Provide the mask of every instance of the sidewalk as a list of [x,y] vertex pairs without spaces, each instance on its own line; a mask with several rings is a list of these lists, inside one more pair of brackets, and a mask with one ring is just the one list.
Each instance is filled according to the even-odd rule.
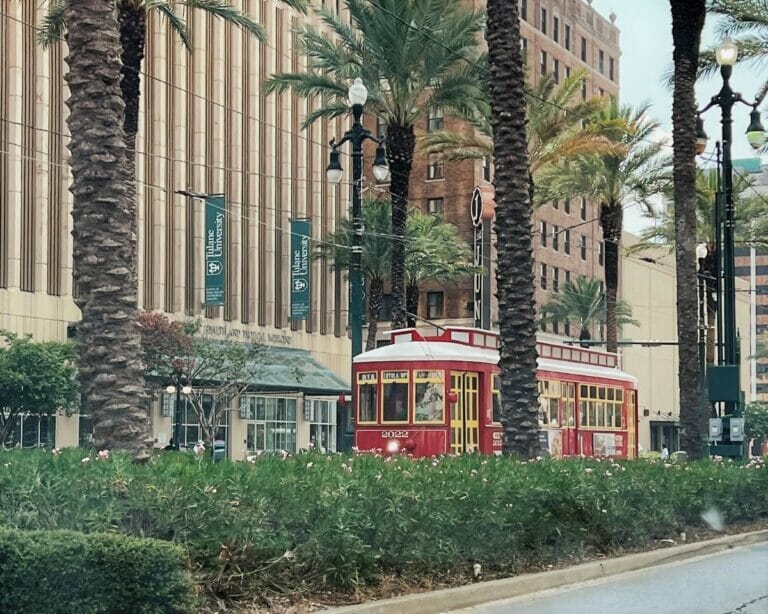
[[665,548],[582,564],[567,568],[474,584],[455,588],[409,595],[396,598],[325,610],[328,614],[422,614],[447,612],[567,585],[578,583],[713,553],[732,548],[768,541],[768,529],[749,533],[724,536],[716,539]]

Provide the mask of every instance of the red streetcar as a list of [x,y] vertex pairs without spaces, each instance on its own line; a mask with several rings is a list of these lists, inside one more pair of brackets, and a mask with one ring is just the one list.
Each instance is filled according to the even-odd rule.
[[[358,450],[383,450],[389,453],[403,452],[419,456],[480,451],[487,454],[501,454],[503,429],[497,420],[500,401],[498,335],[494,332],[472,328],[449,327],[437,336],[425,336],[414,328],[391,332],[391,344],[354,357],[354,392],[356,396],[355,443]],[[542,452],[555,456],[579,455],[635,458],[637,449],[637,379],[618,369],[616,354],[546,343],[537,343],[540,439]]]

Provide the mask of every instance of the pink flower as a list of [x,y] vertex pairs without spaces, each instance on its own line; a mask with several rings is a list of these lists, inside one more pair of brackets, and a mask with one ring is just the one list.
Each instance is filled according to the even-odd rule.
[[53,455],[60,455],[61,453],[61,449],[59,448],[53,448],[51,452],[52,452]]
[[107,460],[110,458],[110,454],[109,450],[105,449],[98,452],[98,459],[101,460]]

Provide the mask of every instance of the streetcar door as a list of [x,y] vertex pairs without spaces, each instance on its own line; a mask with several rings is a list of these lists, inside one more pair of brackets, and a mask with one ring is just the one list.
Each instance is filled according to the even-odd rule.
[[478,450],[479,432],[479,396],[478,373],[468,372],[451,372],[451,390],[456,396],[456,402],[451,405],[451,453],[457,453]]
[[627,409],[626,414],[627,442],[627,458],[631,459],[636,458],[637,454],[636,449],[636,394],[635,390],[628,390],[626,404]]

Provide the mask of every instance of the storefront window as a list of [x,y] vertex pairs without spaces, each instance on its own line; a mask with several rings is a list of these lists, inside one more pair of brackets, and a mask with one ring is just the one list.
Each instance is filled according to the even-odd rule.
[[336,451],[336,405],[334,401],[325,400],[311,399],[310,441],[316,449],[324,453]]
[[443,371],[415,371],[415,404],[414,422],[444,422],[445,376]]
[[384,422],[408,422],[408,399],[409,375],[408,371],[382,371],[383,393],[383,411],[382,413]]
[[246,445],[249,451],[284,451],[292,453],[296,452],[296,399],[289,397],[275,397],[255,395],[248,395],[245,400],[241,400],[241,414],[248,422],[246,426]]
[[358,395],[358,423],[375,423],[377,420],[377,377],[376,373],[359,373],[357,378],[359,390]]
[[33,448],[38,447],[54,447],[55,443],[55,425],[56,419],[55,415],[36,415],[20,414],[17,418],[14,428],[7,433],[5,447]]

